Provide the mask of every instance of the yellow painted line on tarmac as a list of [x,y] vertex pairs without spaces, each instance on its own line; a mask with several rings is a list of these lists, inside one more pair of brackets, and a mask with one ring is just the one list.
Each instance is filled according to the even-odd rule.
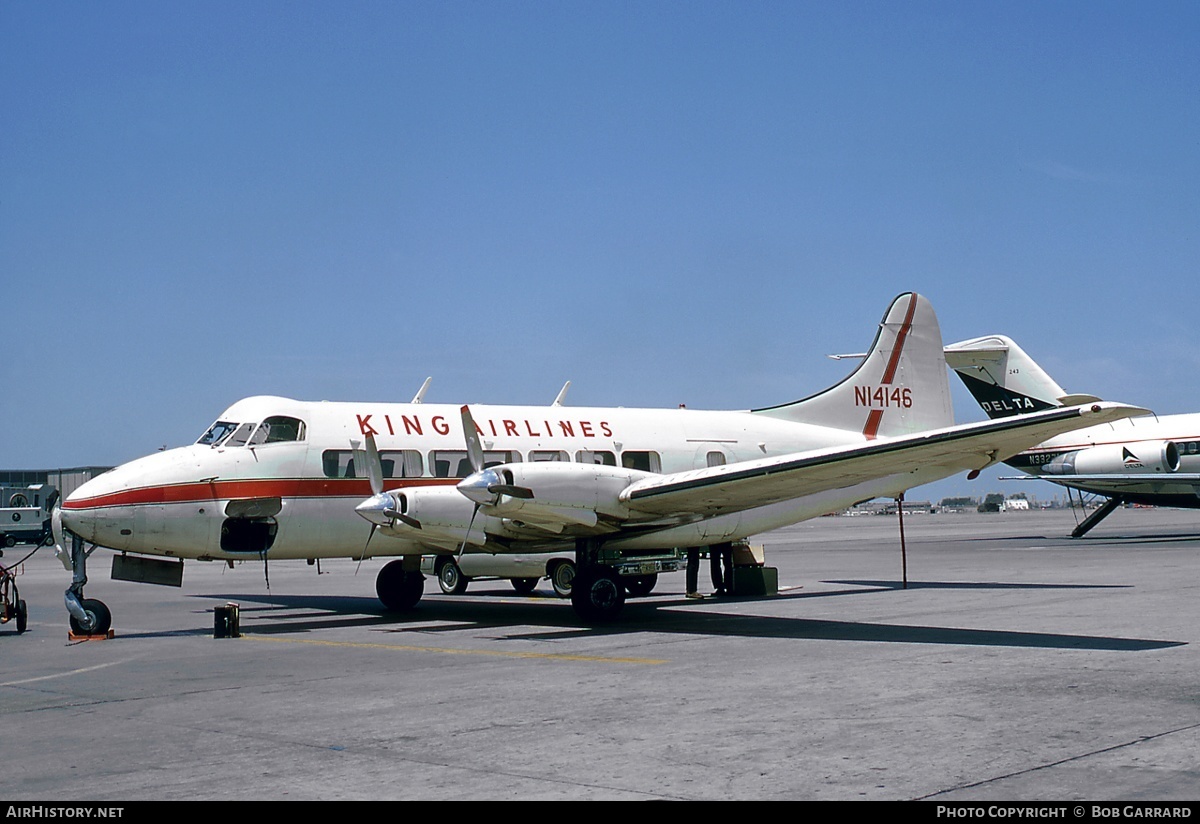
[[655,665],[668,663],[667,659],[659,659],[554,653],[543,653],[449,648],[355,642],[325,641],[309,639],[285,638],[242,634],[243,639],[281,643],[305,644],[352,648],[378,649],[391,651],[436,653],[458,655],[471,655],[528,659],[557,660],[566,661]]

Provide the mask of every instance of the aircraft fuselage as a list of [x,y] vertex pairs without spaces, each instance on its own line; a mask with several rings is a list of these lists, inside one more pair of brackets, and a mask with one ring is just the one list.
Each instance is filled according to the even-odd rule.
[[[459,408],[451,405],[305,402],[261,395],[230,406],[199,443],[152,454],[121,466],[80,486],[63,504],[63,525],[85,540],[115,550],[183,558],[236,559],[268,554],[273,558],[361,557],[369,532],[354,506],[372,493],[363,466],[354,467],[355,447],[369,434],[375,437],[385,468],[384,488],[388,490],[452,489],[469,471]],[[472,406],[478,435],[489,463],[540,462],[588,463],[653,473],[670,473],[864,441],[860,433],[798,423],[744,411],[500,406]],[[828,511],[883,492],[889,485],[885,479],[794,502],[699,522],[650,524],[639,534],[620,539],[629,547],[666,548],[719,539],[731,540]],[[402,527],[372,541],[370,555],[406,555],[454,548],[459,538],[405,533]],[[478,531],[552,549],[571,539],[569,530],[556,539],[502,519],[481,517]],[[273,422],[286,439],[257,435],[263,422]],[[449,501],[468,503],[455,492]]]

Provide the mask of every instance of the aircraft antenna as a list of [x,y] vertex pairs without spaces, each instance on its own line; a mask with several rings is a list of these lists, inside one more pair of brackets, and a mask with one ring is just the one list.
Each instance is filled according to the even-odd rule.
[[412,404],[421,404],[426,393],[431,383],[432,377],[427,377],[418,391],[411,401]]

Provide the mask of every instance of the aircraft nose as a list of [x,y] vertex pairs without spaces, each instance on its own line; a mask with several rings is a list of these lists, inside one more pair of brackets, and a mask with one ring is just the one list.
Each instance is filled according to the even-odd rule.
[[60,520],[62,528],[71,532],[88,542],[113,549],[127,549],[132,534],[135,508],[122,505],[121,495],[127,490],[118,472],[110,472],[87,481],[71,493],[61,504]]

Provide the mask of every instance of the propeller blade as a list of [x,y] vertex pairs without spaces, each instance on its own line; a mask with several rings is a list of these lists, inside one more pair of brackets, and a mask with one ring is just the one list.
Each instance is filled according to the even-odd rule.
[[509,484],[493,484],[487,487],[488,491],[500,495],[505,495],[516,498],[527,499],[533,499],[534,495],[533,491],[527,487],[518,486]]
[[366,469],[373,496],[383,492],[383,473],[381,461],[373,434],[366,434]]
[[482,446],[479,438],[478,431],[468,406],[464,405],[461,409],[464,433],[468,454],[473,471],[478,472],[484,468],[484,458]]
[[421,522],[417,519],[402,513],[395,509],[386,509],[383,513],[394,521],[397,520],[415,529],[422,529]]
[[[469,521],[467,530],[457,556],[460,560],[465,550],[475,518],[480,508],[480,506],[477,502],[473,508],[472,516]],[[466,411],[466,406],[462,408]]]

